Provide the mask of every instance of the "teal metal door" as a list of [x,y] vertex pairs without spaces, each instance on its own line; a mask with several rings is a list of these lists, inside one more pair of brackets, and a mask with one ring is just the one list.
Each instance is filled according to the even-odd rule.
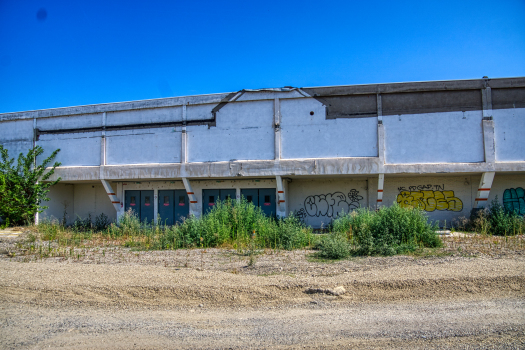
[[185,190],[174,190],[174,214],[175,222],[182,222],[184,218],[189,217],[189,198]]
[[174,225],[174,214],[176,206],[174,199],[174,190],[158,190],[158,212],[160,216],[161,224],[166,225]]
[[128,190],[126,191],[125,192],[125,209],[127,212],[130,208],[134,211],[138,218],[140,218],[140,191],[136,190]]
[[141,200],[140,203],[140,217],[142,222],[147,221],[145,222],[151,223],[151,221],[155,219],[154,216],[154,201],[153,203],[154,191],[152,190],[147,190],[145,191],[140,191],[140,196]]
[[260,205],[259,204],[259,193],[258,189],[241,189],[241,195],[247,202],[252,203],[256,206]]
[[275,216],[276,214],[276,189],[259,189],[259,205],[264,213],[268,216]]
[[234,189],[221,189],[220,192],[220,199],[221,201],[225,201],[229,199],[234,200],[236,199],[236,190]]
[[215,205],[215,204],[220,197],[220,190],[208,189],[206,189],[202,191],[203,195],[202,194],[203,200],[202,199],[203,207],[203,214],[205,214],[209,212]]

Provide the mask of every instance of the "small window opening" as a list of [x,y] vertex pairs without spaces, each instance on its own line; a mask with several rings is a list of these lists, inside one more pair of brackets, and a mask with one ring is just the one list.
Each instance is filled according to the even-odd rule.
[[150,196],[146,196],[145,199],[145,205],[148,206],[150,205]]
[[130,206],[135,206],[136,204],[136,198],[135,196],[131,196],[130,201]]
[[164,206],[169,206],[169,196],[164,196]]
[[179,196],[179,206],[185,206],[185,196]]
[[250,195],[247,196],[247,200],[249,203],[253,202],[253,197]]
[[212,206],[214,205],[215,200],[214,196],[209,196],[209,205]]
[[271,202],[270,197],[270,195],[265,195],[265,199],[264,202],[266,203],[270,203]]

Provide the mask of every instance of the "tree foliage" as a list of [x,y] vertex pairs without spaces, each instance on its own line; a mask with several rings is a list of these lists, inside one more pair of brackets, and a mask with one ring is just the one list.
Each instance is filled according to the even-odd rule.
[[20,152],[16,165],[14,158],[9,158],[7,149],[0,145],[0,215],[7,225],[15,226],[33,223],[36,214],[48,208],[40,205],[42,201],[50,201],[46,196],[50,187],[58,183],[61,179],[59,178],[54,181],[46,182],[54,173],[55,168],[61,164],[59,162],[55,162],[46,173],[47,168],[60,150],[56,150],[38,166],[35,161],[44,151],[42,147],[38,146],[34,147],[28,151],[27,156]]

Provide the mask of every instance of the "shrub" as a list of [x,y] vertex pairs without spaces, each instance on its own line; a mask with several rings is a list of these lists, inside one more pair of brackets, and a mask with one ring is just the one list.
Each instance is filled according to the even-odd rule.
[[46,195],[49,191],[49,187],[58,183],[60,178],[55,181],[49,182],[45,182],[53,175],[55,168],[61,164],[56,162],[52,165],[50,170],[46,172],[48,166],[60,150],[56,150],[38,166],[34,160],[44,152],[43,148],[39,146],[30,149],[26,156],[22,153],[19,154],[16,166],[14,164],[14,158],[9,158],[7,149],[0,145],[0,194],[0,216],[5,221],[5,225],[11,225],[13,226],[33,223],[36,212],[41,212],[48,208],[45,206],[41,206],[40,202],[49,200]]
[[403,208],[395,204],[389,207],[382,207],[379,211],[375,212],[368,209],[360,209],[342,216],[334,221],[333,228],[335,232],[347,237],[355,247],[353,253],[359,255],[393,255],[415,250],[418,247],[439,247],[443,244],[435,232],[438,227],[429,224],[426,214],[418,208]]
[[497,197],[491,201],[489,208],[478,210],[473,215],[470,221],[469,229],[484,234],[490,234],[503,236],[521,234],[525,231],[525,218],[519,215],[516,211],[510,210],[501,205]]
[[350,256],[351,252],[350,245],[347,237],[339,232],[334,232],[329,234],[322,237],[316,245],[316,247],[319,251],[318,256],[322,258],[331,259],[342,259]]

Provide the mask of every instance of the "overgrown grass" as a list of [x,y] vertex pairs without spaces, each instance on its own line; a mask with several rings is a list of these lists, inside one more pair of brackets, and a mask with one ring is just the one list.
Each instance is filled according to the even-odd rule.
[[65,227],[55,222],[44,222],[38,226],[44,240],[57,240],[59,244],[71,245],[79,244],[87,240],[99,239],[110,240],[119,245],[141,249],[152,249],[156,250],[188,248],[203,248],[225,246],[230,246],[239,250],[246,249],[253,251],[260,248],[283,249],[289,250],[308,246],[312,240],[312,230],[304,225],[295,217],[280,219],[266,216],[261,209],[246,201],[234,201],[218,202],[210,212],[199,218],[191,216],[181,223],[171,226],[146,222],[141,222],[134,212],[128,211],[122,216],[117,224],[109,224],[107,217],[97,217],[92,224],[91,219],[79,220],[69,227]]
[[318,245],[320,257],[331,258],[342,258],[352,255],[377,255],[386,256],[416,251],[419,247],[437,248],[443,245],[436,232],[437,226],[428,223],[428,218],[424,212],[416,208],[403,208],[395,204],[393,206],[381,208],[378,212],[367,209],[359,209],[336,219],[333,223],[333,232],[323,238]]
[[463,222],[463,227],[459,227],[462,225],[455,225],[459,228],[462,228],[468,231],[472,231],[487,235],[507,236],[522,235],[525,231],[525,217],[521,216],[515,211],[510,210],[501,205],[496,197],[491,203],[488,208],[477,211],[467,222]]

